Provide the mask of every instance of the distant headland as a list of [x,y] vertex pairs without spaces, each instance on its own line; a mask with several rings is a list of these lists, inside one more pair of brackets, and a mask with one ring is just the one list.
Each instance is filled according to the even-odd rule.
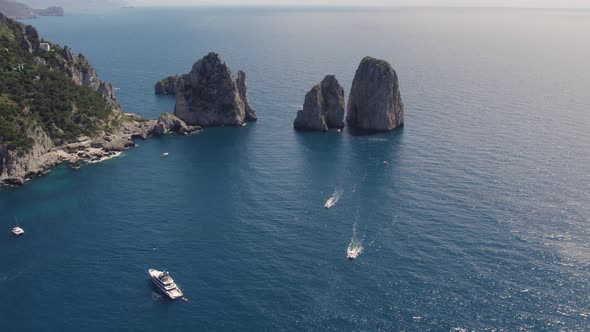
[[36,18],[39,16],[64,16],[64,9],[59,6],[51,6],[47,8],[43,9],[35,9],[26,4],[18,2],[7,0],[0,0],[0,12],[6,16],[13,19],[29,19]]

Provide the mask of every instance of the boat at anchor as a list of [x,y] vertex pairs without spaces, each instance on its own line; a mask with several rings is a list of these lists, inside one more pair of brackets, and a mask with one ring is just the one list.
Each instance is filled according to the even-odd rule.
[[161,271],[153,269],[149,269],[148,272],[152,280],[160,290],[166,294],[170,299],[176,299],[182,297],[183,295],[182,291],[178,287],[167,271]]

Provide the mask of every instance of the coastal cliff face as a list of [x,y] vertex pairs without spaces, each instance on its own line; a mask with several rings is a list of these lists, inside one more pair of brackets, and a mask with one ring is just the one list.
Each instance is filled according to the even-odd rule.
[[244,108],[246,116],[246,121],[257,121],[257,116],[255,110],[251,107],[248,94],[246,78],[246,73],[239,69],[238,73],[238,77],[236,81],[237,86],[240,98],[244,104]]
[[235,80],[230,69],[221,59],[217,53],[210,53],[194,64],[191,71],[180,78],[176,87],[176,102],[174,114],[189,125],[196,125],[205,127],[214,126],[239,126],[248,121],[256,118],[255,112],[249,105],[247,93],[247,87],[244,73]]
[[12,149],[5,145],[0,144],[0,185],[19,185],[24,183],[26,177],[31,177],[39,175],[45,172],[45,164],[56,164],[57,160],[56,156],[46,154],[55,146],[47,134],[37,127],[33,127],[28,129],[27,135],[33,139],[33,144],[30,150],[26,152]]
[[344,128],[344,91],[342,87],[333,75],[329,75],[324,78],[321,83],[315,85],[306,95],[302,111],[298,111],[297,116],[294,122],[294,128],[298,130],[315,131],[326,131],[330,128]]
[[0,14],[0,88],[2,95],[0,99],[0,185],[19,185],[31,178],[48,172],[49,168],[60,163],[67,163],[75,167],[84,162],[100,161],[115,156],[123,150],[134,145],[133,139],[177,133],[184,134],[199,131],[198,127],[187,126],[183,121],[170,114],[162,114],[158,120],[148,120],[132,114],[124,114],[116,100],[112,85],[100,80],[95,70],[82,55],[74,55],[69,49],[47,42],[50,50],[40,48],[41,41],[35,28],[21,24]]
[[[95,91],[99,92],[110,104],[112,106],[118,108],[113,87],[110,82],[101,81],[95,70],[82,54],[76,55],[72,53],[70,49],[65,48],[58,52],[59,57],[57,57],[58,65],[63,73],[78,85],[90,88]],[[50,44],[54,49],[56,45]]]
[[388,131],[403,126],[404,120],[404,109],[399,88],[398,78],[396,73],[388,62],[370,57],[365,57],[361,62],[355,74],[349,97],[347,113],[347,123],[352,127],[368,131]]

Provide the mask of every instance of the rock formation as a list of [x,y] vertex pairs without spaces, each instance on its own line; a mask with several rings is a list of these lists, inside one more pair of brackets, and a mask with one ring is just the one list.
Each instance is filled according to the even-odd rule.
[[352,127],[363,130],[370,131],[387,131],[403,126],[404,120],[404,116],[403,105],[400,93],[397,74],[388,62],[370,57],[365,57],[361,62],[355,74],[349,97],[346,122]]
[[303,110],[298,111],[294,124],[295,129],[299,130],[320,131],[326,131],[330,128],[344,128],[344,90],[333,75],[329,75],[324,78],[321,83],[316,85],[306,94],[304,103]]
[[181,77],[176,87],[176,102],[174,114],[189,125],[197,125],[205,127],[212,126],[239,126],[250,120],[256,119],[255,111],[250,107],[248,100],[245,75],[239,76],[236,82],[229,67],[222,61],[217,53],[210,53],[194,64],[191,71]]
[[177,85],[180,78],[179,76],[170,76],[157,82],[154,87],[155,93],[157,95],[175,95],[176,93],[176,85]]
[[118,105],[115,101],[115,96],[113,87],[111,83],[102,81],[100,79],[94,68],[93,68],[82,54],[74,55],[69,48],[65,47],[61,52],[60,65],[60,70],[67,76],[77,84],[83,86],[88,87],[100,93],[104,98],[110,102],[111,106],[118,107]]
[[247,90],[246,73],[239,69],[238,73],[238,77],[236,81],[237,86],[240,98],[241,98],[244,104],[246,117],[246,121],[257,121],[257,116],[255,111],[250,105],[249,98]]
[[175,133],[183,135],[189,134],[198,131],[202,128],[198,126],[189,126],[183,121],[174,115],[167,113],[162,113],[159,118],[156,124],[151,131],[152,135],[159,136]]

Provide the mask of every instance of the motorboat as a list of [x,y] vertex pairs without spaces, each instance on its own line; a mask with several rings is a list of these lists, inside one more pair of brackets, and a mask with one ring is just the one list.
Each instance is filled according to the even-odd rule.
[[17,227],[12,228],[12,233],[17,236],[24,234],[24,230],[20,227],[16,226]]

